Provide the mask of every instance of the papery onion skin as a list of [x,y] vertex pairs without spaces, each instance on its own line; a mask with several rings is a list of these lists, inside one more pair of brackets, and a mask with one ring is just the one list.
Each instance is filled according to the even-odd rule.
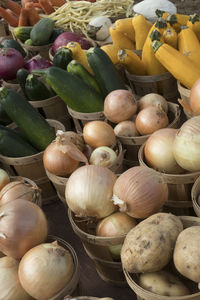
[[68,137],[70,141],[77,146],[80,151],[83,151],[85,144],[83,139],[82,136],[77,133],[73,131],[65,131],[67,132],[63,132],[63,134],[67,139]]
[[177,163],[174,156],[173,151],[173,144],[177,130],[178,129],[168,128],[163,128],[153,133],[148,139],[144,147],[144,153],[145,159],[148,165],[156,170],[164,173],[173,174],[180,174],[184,172],[184,171]]
[[20,283],[18,275],[18,271],[19,261],[13,258],[5,256],[5,257],[0,258],[0,299],[7,300],[29,300],[33,299],[22,287]]
[[200,115],[200,77],[194,84],[192,87],[189,100],[189,104],[193,114],[196,115]]
[[169,122],[167,115],[164,111],[158,108],[151,106],[148,107],[144,109],[139,112],[136,118],[136,127],[138,131],[141,135],[146,135],[151,134],[157,130],[167,127]]
[[136,113],[137,109],[137,104],[135,95],[130,91],[120,89],[122,90],[115,90],[109,93],[106,97],[104,101],[104,114],[108,120],[114,123],[118,123],[122,121],[128,120]]
[[159,108],[160,108],[165,112],[167,113],[168,111],[168,104],[165,98],[162,96],[158,94],[154,93],[149,93],[140,98],[138,102],[139,111],[149,106],[153,106]]
[[173,146],[173,150],[174,156],[178,164],[184,169],[191,172],[195,172],[200,171],[200,116],[196,116],[184,122],[180,129],[178,131],[175,138]]
[[115,145],[116,145],[116,139],[115,135],[114,130],[109,124],[103,121],[91,121],[87,123],[86,123],[83,129],[83,137],[86,143],[92,147],[95,148],[102,146],[106,146],[111,147]]
[[59,291],[65,287],[71,278],[74,270],[74,265],[72,256],[70,252],[62,247],[53,243],[44,243],[30,249],[23,257],[20,262],[19,267],[19,272],[18,272],[20,281],[23,287],[34,299],[47,300],[51,298],[56,295]]
[[117,179],[114,185],[113,190],[113,197],[114,203],[119,204],[120,210],[135,218],[142,219],[146,218],[153,214],[157,212],[161,209],[168,198],[168,187],[166,183],[162,180],[161,174],[147,167],[141,166],[137,166],[129,169],[120,175]]
[[91,153],[90,160],[90,164],[95,165],[103,166],[104,167],[108,167],[112,166],[115,161],[116,161],[117,157],[117,156],[114,150],[109,147],[105,146],[102,146],[97,148]]
[[78,216],[90,216],[98,218],[102,218],[107,216],[114,212],[116,207],[114,205],[112,201],[113,186],[116,179],[116,175],[112,171],[107,168],[99,166],[91,165],[87,165],[79,168],[71,174],[67,182],[65,192],[65,196],[68,207]]
[[14,258],[20,258],[31,248],[45,241],[47,236],[48,231],[47,220],[44,213],[41,208],[34,203],[26,200],[20,199],[16,199],[5,204],[0,207],[0,250],[6,255],[10,256]]
[[0,168],[0,191],[2,190],[4,186],[10,182],[10,178],[7,172],[4,170]]
[[115,135],[121,137],[119,136],[126,137],[132,137],[139,136],[139,133],[136,128],[135,122],[127,120],[128,121],[123,121],[118,123],[114,128]]

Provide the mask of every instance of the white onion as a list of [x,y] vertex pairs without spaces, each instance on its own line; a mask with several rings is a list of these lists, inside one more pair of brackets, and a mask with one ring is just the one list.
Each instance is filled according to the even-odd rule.
[[100,218],[106,217],[114,211],[115,207],[111,200],[112,199],[113,187],[116,177],[112,171],[107,168],[99,166],[91,165],[81,167],[72,173],[67,182],[65,192],[65,196],[67,204],[74,213],[79,216],[90,216]]
[[19,276],[20,282],[23,287],[30,295],[36,299],[47,300],[56,295],[59,291],[65,287],[70,280],[74,270],[74,266],[73,259],[69,251],[60,246],[56,243],[47,243],[41,244],[29,250],[23,257],[20,262],[19,267]]
[[101,147],[99,147],[94,150],[93,151],[91,154],[89,163],[93,165],[98,165],[104,167],[108,167],[112,166],[115,161],[117,158],[117,156],[114,150],[109,147],[103,146]]
[[159,108],[160,108],[165,112],[167,113],[168,111],[168,103],[164,97],[158,94],[154,93],[150,93],[145,95],[139,99],[138,104],[139,110],[141,110],[149,106],[153,106]]

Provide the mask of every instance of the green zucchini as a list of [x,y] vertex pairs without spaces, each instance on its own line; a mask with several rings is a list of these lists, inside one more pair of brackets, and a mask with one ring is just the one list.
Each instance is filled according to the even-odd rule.
[[23,43],[26,45],[30,46],[34,46],[33,42],[30,38],[28,39]]
[[47,69],[36,70],[31,73],[36,74],[34,75],[44,76],[47,83],[66,104],[72,109],[79,112],[86,113],[98,112],[103,110],[104,104],[104,97],[99,94],[93,89],[88,86],[85,82],[78,77],[60,68],[56,67],[51,67]]
[[34,25],[30,33],[30,37],[33,43],[33,45],[39,46],[48,44],[51,36],[53,32],[54,26],[54,21],[49,18],[43,18]]
[[3,109],[1,103],[0,104],[0,124],[5,126],[11,123],[12,123],[12,121]]
[[12,121],[16,123],[18,127],[24,135],[28,142],[35,148],[40,151],[43,151],[55,138],[55,131],[35,108],[27,101],[26,101],[24,97],[15,91],[1,86],[0,91],[0,101],[3,108]]
[[62,68],[62,69],[66,70],[68,63],[73,59],[73,55],[71,50],[68,48],[64,47],[60,47],[56,53],[55,54],[53,60],[53,65],[56,67]]
[[15,40],[11,39],[6,39],[2,41],[1,44],[4,48],[13,48],[20,52],[23,57],[25,57],[27,55],[25,51],[21,45]]
[[88,49],[86,53],[88,60],[89,65],[91,68],[93,72],[98,85],[101,89],[104,96],[106,97],[111,91],[119,89],[127,89],[119,73],[112,62],[108,55],[100,48],[96,47],[91,47],[93,48]]
[[26,79],[25,87],[25,91],[27,96],[29,100],[34,101],[38,101],[50,98],[54,96],[44,83],[35,76],[33,74],[29,74]]
[[24,43],[27,39],[30,39],[30,33],[33,27],[29,26],[22,26],[14,28],[13,32],[16,38],[20,40],[20,41]]
[[22,91],[26,99],[27,98],[29,100],[27,95],[26,92],[25,88],[26,80],[27,76],[30,74],[27,69],[23,68],[22,68],[18,70],[16,76],[17,81],[20,85]]
[[67,71],[79,77],[80,78],[87,84],[97,92],[101,94],[101,91],[95,79],[94,78],[87,70],[82,64],[75,60],[73,60],[68,64],[67,69]]
[[21,157],[33,155],[37,153],[39,152],[35,149],[26,141],[15,131],[14,130],[4,126],[0,125],[0,153],[5,156],[10,157]]

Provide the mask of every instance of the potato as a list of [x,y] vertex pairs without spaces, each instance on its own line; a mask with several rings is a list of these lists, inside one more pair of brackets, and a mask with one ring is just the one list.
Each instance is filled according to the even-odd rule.
[[143,288],[153,293],[164,296],[179,296],[188,295],[190,294],[189,290],[179,279],[179,278],[170,273],[166,271],[160,271],[156,272],[146,273],[140,275],[139,280],[139,285]]
[[130,273],[138,273],[153,272],[161,270],[164,266],[168,264],[173,255],[173,251],[178,234],[183,230],[183,225],[180,219],[176,216],[172,214],[168,213],[158,213],[149,217],[141,222],[128,232],[123,244],[121,252],[121,259],[123,267]]
[[191,280],[195,282],[200,282],[200,226],[192,226],[183,230],[179,235],[176,242],[173,257],[174,263],[176,268],[182,275]]

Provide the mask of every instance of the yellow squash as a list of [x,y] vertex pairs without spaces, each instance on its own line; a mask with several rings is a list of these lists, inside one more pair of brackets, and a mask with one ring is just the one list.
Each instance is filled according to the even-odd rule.
[[89,66],[86,54],[86,50],[82,49],[80,44],[77,42],[69,42],[66,47],[70,49],[72,51],[73,59],[78,61],[79,62],[91,73],[92,73],[92,71],[90,67]]
[[122,49],[118,51],[118,59],[121,64],[124,65],[124,66],[130,74],[141,75],[145,75],[146,73],[146,68],[144,64],[138,55],[132,51],[127,49]]
[[146,20],[146,18],[142,15],[138,15],[140,14],[136,15],[132,18],[132,24],[135,31],[135,36],[136,50],[142,50],[143,46],[148,34],[150,29],[152,26],[152,24]]
[[118,50],[121,49],[117,46],[113,44],[109,44],[101,46],[101,48],[110,58],[113,63],[113,64],[117,64],[118,62]]
[[120,48],[121,49],[125,48],[130,50],[134,50],[135,48],[134,42],[130,39],[129,40],[128,36],[116,29],[116,27],[114,23],[109,29],[110,33],[113,43],[115,46]]
[[132,16],[131,18],[127,18],[121,19],[116,20],[115,23],[114,23],[117,30],[118,31],[119,31],[125,34],[131,41],[135,42],[135,33],[132,23]]
[[190,59],[179,51],[167,44],[159,41],[154,41],[152,44],[153,49],[155,54],[155,56],[160,63],[179,81],[186,87],[189,89],[191,89],[193,85],[197,80],[200,76],[200,70],[197,65],[190,60]]
[[181,29],[181,26],[186,25],[188,20],[189,20],[189,15],[179,14],[168,14],[167,18],[166,19],[169,24],[175,29],[177,33],[179,33]]
[[192,15],[190,15],[189,20],[187,22],[187,26],[192,29],[195,33],[199,41],[200,41],[200,17],[196,14]]
[[163,35],[164,42],[165,42],[176,49],[177,49],[178,34],[177,33],[175,30],[176,29],[173,29],[168,23],[168,27],[164,30]]

